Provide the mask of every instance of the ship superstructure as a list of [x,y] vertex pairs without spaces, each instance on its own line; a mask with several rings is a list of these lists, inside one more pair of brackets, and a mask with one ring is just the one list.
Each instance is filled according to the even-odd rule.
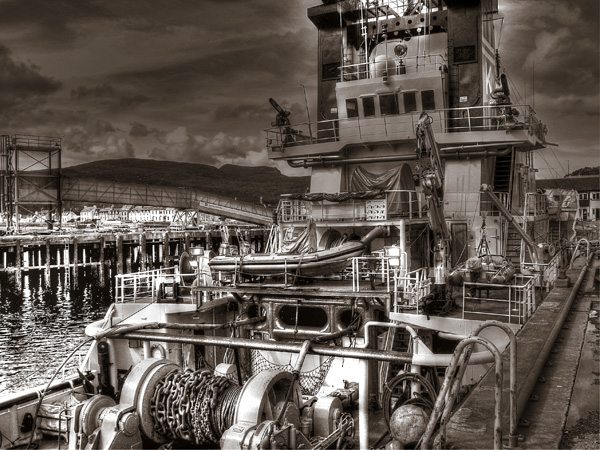
[[[518,254],[514,250],[514,233],[480,189],[482,184],[490,185],[506,207],[519,217],[518,222],[540,241],[546,240],[548,229],[541,196],[536,195],[531,153],[544,147],[546,129],[530,106],[513,104],[507,79],[501,64],[495,36],[499,27],[497,1],[363,2],[331,2],[309,9],[308,15],[319,31],[318,115],[322,120],[312,124],[291,124],[266,131],[270,159],[287,162],[290,166],[311,168],[311,193],[285,198],[280,209],[280,220],[289,227],[302,227],[307,214],[315,219],[319,248],[326,248],[340,235],[358,233],[375,222],[394,226],[400,217],[408,220],[410,236],[418,236],[427,222],[428,211],[422,189],[417,182],[420,174],[415,141],[417,123],[422,112],[427,112],[443,164],[443,209],[451,235],[450,268],[476,255],[481,236],[482,216],[492,214],[484,226],[491,254],[511,254],[518,264]],[[431,266],[425,259],[430,240],[427,233],[407,252],[411,267]]]

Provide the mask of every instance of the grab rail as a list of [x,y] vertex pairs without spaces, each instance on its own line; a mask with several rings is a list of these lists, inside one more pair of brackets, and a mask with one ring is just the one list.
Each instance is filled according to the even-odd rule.
[[[459,390],[454,389],[450,392],[451,385],[461,381],[457,376],[463,372],[472,352],[472,344],[479,344],[484,346],[494,354],[495,364],[495,410],[494,433],[494,450],[500,450],[502,447],[502,425],[501,421],[502,405],[503,364],[501,354],[495,345],[486,339],[479,336],[471,336],[459,342],[453,354],[450,364],[447,369],[444,381],[439,393],[424,434],[421,439],[421,449],[428,449],[430,441],[440,418],[447,420],[450,409],[451,410]],[[460,368],[457,373],[459,363],[460,361]]]

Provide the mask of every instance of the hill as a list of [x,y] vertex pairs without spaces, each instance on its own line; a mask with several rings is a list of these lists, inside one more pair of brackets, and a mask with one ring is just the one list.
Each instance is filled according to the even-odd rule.
[[289,177],[284,175],[275,167],[255,167],[228,165],[217,168],[210,165],[130,158],[124,159],[101,160],[74,166],[62,168],[63,176],[87,178],[107,181],[192,188],[207,192],[240,200],[256,203],[262,198],[265,203],[273,205],[277,204],[280,194],[304,192],[309,185],[309,177]]

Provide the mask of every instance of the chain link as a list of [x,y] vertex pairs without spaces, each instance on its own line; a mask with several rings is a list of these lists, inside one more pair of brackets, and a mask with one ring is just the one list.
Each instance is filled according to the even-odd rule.
[[150,413],[154,421],[154,428],[156,432],[174,440],[182,440],[200,445],[214,444],[218,442],[224,431],[232,425],[235,408],[242,387],[234,385],[228,378],[212,375],[206,370],[193,371],[189,370],[183,371],[177,369],[170,372],[161,380],[157,383],[150,405]]

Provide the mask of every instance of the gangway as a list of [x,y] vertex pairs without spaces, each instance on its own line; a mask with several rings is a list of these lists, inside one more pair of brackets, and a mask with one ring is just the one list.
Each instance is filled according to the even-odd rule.
[[161,186],[108,181],[62,176],[62,201],[96,204],[130,205],[172,207],[179,209],[191,209],[225,218],[233,219],[254,224],[267,226],[273,223],[273,210],[265,206],[242,201],[190,188]]

